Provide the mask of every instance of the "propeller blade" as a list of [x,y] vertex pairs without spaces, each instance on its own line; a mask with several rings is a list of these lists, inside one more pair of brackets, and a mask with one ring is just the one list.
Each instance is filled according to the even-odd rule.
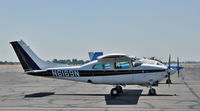
[[182,70],[180,73],[182,77],[182,80],[184,80],[184,76],[182,72]]
[[167,78],[168,89],[170,86],[170,81],[169,83],[170,79],[170,72],[168,72],[168,80]]
[[179,69],[180,71],[179,66],[179,57],[177,57],[177,65],[178,77],[179,79],[179,74],[180,72]]
[[172,68],[171,67],[170,64],[171,66],[171,54],[169,54],[169,58],[168,65],[168,69]]
[[169,54],[169,58],[168,67],[168,72],[167,70],[168,75],[168,79],[166,81],[168,85],[169,88],[169,84],[171,84],[170,74],[171,64],[171,54]]
[[171,54],[169,54],[169,55],[168,68],[168,78],[170,81],[170,71],[169,71],[171,67]]

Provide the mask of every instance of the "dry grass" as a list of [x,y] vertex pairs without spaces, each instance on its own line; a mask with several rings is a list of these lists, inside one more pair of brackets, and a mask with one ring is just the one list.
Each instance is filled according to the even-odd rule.
[[186,64],[179,64],[182,66],[187,66],[185,67],[190,66],[200,66],[200,64],[199,63],[195,64],[190,64],[184,63]]
[[16,64],[18,65],[0,65],[0,67],[21,67],[21,64]]

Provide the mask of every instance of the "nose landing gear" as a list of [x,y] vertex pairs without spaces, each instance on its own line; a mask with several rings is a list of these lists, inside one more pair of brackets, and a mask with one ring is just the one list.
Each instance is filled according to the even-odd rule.
[[172,84],[171,79],[167,79],[166,82],[166,84]]
[[152,89],[153,81],[150,81],[149,83],[149,87],[150,87],[148,95],[157,95],[156,92],[156,91],[153,87]]

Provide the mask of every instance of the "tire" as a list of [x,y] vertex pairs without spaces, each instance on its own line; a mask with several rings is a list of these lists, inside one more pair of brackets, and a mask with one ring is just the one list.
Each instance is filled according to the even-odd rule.
[[167,79],[166,82],[166,84],[172,84],[172,83],[170,79]]
[[118,88],[113,88],[110,93],[111,93],[111,96],[118,96],[119,94],[119,90],[116,89]]
[[118,93],[123,93],[123,90],[121,86],[116,86],[116,89],[120,92]]
[[153,87],[152,89],[149,89],[149,94],[147,95],[156,95],[156,91]]

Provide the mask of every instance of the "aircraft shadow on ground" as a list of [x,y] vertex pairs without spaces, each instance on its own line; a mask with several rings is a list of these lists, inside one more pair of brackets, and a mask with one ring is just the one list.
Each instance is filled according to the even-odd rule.
[[[124,93],[119,95],[120,96],[114,97],[110,96],[110,94],[55,94],[55,92],[42,92],[29,94],[24,96],[24,98],[37,98],[49,96],[55,95],[60,96],[103,96],[105,97],[105,101],[107,105],[136,105],[138,102],[140,96],[150,96],[147,94],[142,94],[142,91],[144,91],[140,89],[138,90],[131,90],[123,89]],[[157,95],[155,96],[177,96],[177,95],[161,94],[159,94]]]
[[63,96],[104,96],[105,98],[106,104],[109,105],[133,105],[138,103],[139,97],[140,97],[143,90],[124,90],[124,93],[119,95],[120,96],[114,97],[110,96],[110,94],[56,94],[53,92],[43,92],[28,94],[23,97],[26,98],[37,98],[50,96],[54,95]]
[[50,96],[56,94],[53,92],[38,92],[40,93],[35,93],[29,94],[24,96],[24,98],[34,98],[43,97]]
[[113,97],[109,95],[105,95],[106,104],[109,105],[136,105],[138,103],[139,97],[140,97],[143,90],[124,90],[123,89],[124,93],[119,95],[120,96],[114,97]]

